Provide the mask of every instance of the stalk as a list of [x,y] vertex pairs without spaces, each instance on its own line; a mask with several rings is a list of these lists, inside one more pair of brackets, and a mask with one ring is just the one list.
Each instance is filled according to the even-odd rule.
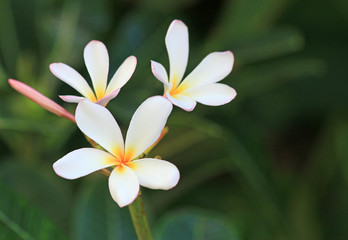
[[129,205],[129,208],[134,227],[139,240],[153,240],[152,236],[147,219],[144,208],[143,200],[142,199],[141,193],[139,190],[139,195],[133,203]]

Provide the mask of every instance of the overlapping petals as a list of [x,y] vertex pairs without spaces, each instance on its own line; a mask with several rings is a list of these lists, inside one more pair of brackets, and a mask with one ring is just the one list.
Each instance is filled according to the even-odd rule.
[[170,69],[169,77],[164,67],[159,63],[151,60],[151,68],[154,76],[164,84],[164,96],[168,99],[175,105],[187,111],[192,111],[197,102],[207,105],[216,106],[225,104],[233,100],[236,95],[235,90],[227,85],[223,84],[217,84],[217,82],[225,78],[232,70],[234,59],[233,53],[229,51],[221,52],[214,52],[205,57],[201,62],[187,77],[183,79],[187,64],[189,50],[188,45],[188,31],[186,25],[182,22],[178,20],[174,20],[169,27],[165,40],[166,45],[169,57]]
[[109,178],[109,187],[112,198],[122,207],[127,205],[134,201],[138,194],[139,190],[139,184],[147,188],[167,190],[175,186],[179,180],[180,176],[178,169],[172,164],[164,160],[149,158],[136,160],[136,158],[154,143],[160,136],[162,130],[172,109],[172,104],[165,98],[160,96],[156,96],[148,99],[141,104],[132,117],[125,141],[124,141],[118,124],[107,109],[99,105],[86,100],[80,102],[76,110],[76,122],[81,131],[96,142],[103,147],[106,151],[86,148],[73,151],[57,161],[53,166],[56,173],[61,176],[68,179],[73,179],[84,176],[90,173],[106,167],[115,166]]
[[137,62],[136,58],[133,56],[128,57],[120,66],[110,81],[111,82],[107,85],[108,74],[109,70],[109,56],[105,45],[99,41],[94,40],[87,44],[84,50],[84,57],[85,63],[93,84],[94,92],[90,87],[85,79],[74,69],[63,63],[51,63],[50,68],[51,72],[58,78],[72,87],[82,95],[83,97],[67,95],[69,96],[60,96],[64,101],[69,102],[77,103],[85,99],[92,101],[104,106],[112,99],[116,97],[119,92],[120,88],[125,85],[134,72]]

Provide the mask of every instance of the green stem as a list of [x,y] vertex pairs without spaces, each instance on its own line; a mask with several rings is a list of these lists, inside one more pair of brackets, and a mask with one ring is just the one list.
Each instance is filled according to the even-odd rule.
[[131,204],[129,206],[130,213],[132,218],[133,224],[136,231],[137,237],[138,235],[138,240],[151,240],[153,239],[151,233],[148,223],[144,208],[141,192],[139,190],[139,194],[135,201]]
[[[149,226],[147,218],[145,213],[144,206],[141,194],[141,192],[139,189],[139,193],[137,197],[129,207],[130,212],[133,223],[138,239],[139,240],[153,240],[151,232]],[[165,127],[162,131],[160,136],[155,143],[146,150],[143,154],[145,156],[150,152],[167,133],[168,131],[168,127]],[[95,142],[90,138],[86,135],[85,136],[87,140],[94,148],[99,149],[103,149],[100,145]],[[109,177],[110,173],[111,172],[107,169],[101,169],[100,172]],[[142,155],[135,159],[137,159],[144,157],[143,156]]]

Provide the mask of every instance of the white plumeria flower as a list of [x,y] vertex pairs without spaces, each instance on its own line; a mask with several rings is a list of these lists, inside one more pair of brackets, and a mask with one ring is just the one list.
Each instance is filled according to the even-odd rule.
[[87,44],[84,50],[84,60],[88,71],[91,78],[94,89],[94,93],[85,79],[75,70],[69,66],[63,63],[54,63],[50,64],[50,71],[58,78],[69,85],[80,93],[84,97],[76,96],[60,96],[64,101],[69,102],[77,103],[84,99],[88,99],[91,101],[105,106],[109,101],[117,96],[121,87],[125,85],[132,75],[135,69],[137,62],[136,56],[130,56],[123,62],[107,85],[108,74],[109,70],[109,57],[108,52],[104,44],[99,41],[93,40]]
[[161,189],[165,190],[175,187],[181,175],[175,165],[167,161],[152,158],[136,159],[140,155],[158,139],[169,115],[172,109],[172,104],[166,99],[160,96],[156,96],[148,99],[141,104],[132,117],[128,131],[124,142],[121,131],[116,121],[108,110],[104,107],[86,100],[80,102],[77,107],[76,112],[76,122],[81,131],[96,142],[107,151],[91,148],[82,148],[69,153],[54,163],[53,167],[56,173],[60,176],[67,179],[75,179],[86,175],[98,170],[112,166],[115,166],[109,178],[109,187],[112,198],[117,202],[120,207],[128,205],[134,201],[138,194],[139,190],[139,185],[153,189]]
[[187,65],[189,50],[188,31],[187,27],[182,21],[174,20],[171,24],[167,32],[165,39],[166,47],[168,52],[170,69],[169,80],[165,68],[159,63],[151,60],[151,65],[152,71],[156,78],[164,84],[164,96],[170,100],[175,105],[187,111],[192,111],[198,102],[206,105],[215,106],[226,104],[232,100],[236,95],[236,91],[232,88],[226,85],[217,82],[223,79],[231,72],[234,61],[234,57],[231,51],[219,52],[214,52],[207,55],[195,69],[182,81]]

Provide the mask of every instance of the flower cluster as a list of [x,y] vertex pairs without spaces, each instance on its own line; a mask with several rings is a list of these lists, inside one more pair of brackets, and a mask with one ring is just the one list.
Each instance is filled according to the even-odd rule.
[[24,84],[12,79],[8,80],[12,87],[45,108],[56,114],[67,118],[76,123],[78,127],[89,139],[93,140],[94,148],[81,148],[69,153],[54,163],[53,168],[58,175],[67,179],[76,179],[102,169],[113,168],[109,177],[109,189],[112,197],[121,208],[133,202],[138,195],[140,185],[147,188],[167,190],[173,188],[178,183],[180,176],[177,167],[168,161],[152,158],[143,158],[144,154],[158,142],[167,120],[173,108],[173,104],[187,111],[192,111],[195,107],[197,102],[207,105],[216,106],[228,103],[236,96],[235,90],[227,85],[216,82],[223,79],[231,72],[234,60],[233,54],[229,51],[212,53],[205,57],[201,62],[189,75],[184,78],[189,53],[188,30],[185,24],[178,20],[174,20],[169,27],[165,40],[169,58],[170,71],[168,75],[164,67],[159,63],[151,60],[151,68],[154,76],[164,84],[164,92],[163,96],[150,97],[141,104],[135,112],[130,122],[125,140],[115,119],[105,106],[114,98],[131,77],[136,67],[137,61],[135,56],[128,57],[118,69],[108,84],[109,60],[108,51],[103,43],[95,40],[88,43],[84,50],[84,60],[93,84],[93,90],[79,73],[64,63],[52,63],[49,68],[53,74],[79,92],[83,96],[60,96],[65,102],[78,103],[74,116],[51,100]]

